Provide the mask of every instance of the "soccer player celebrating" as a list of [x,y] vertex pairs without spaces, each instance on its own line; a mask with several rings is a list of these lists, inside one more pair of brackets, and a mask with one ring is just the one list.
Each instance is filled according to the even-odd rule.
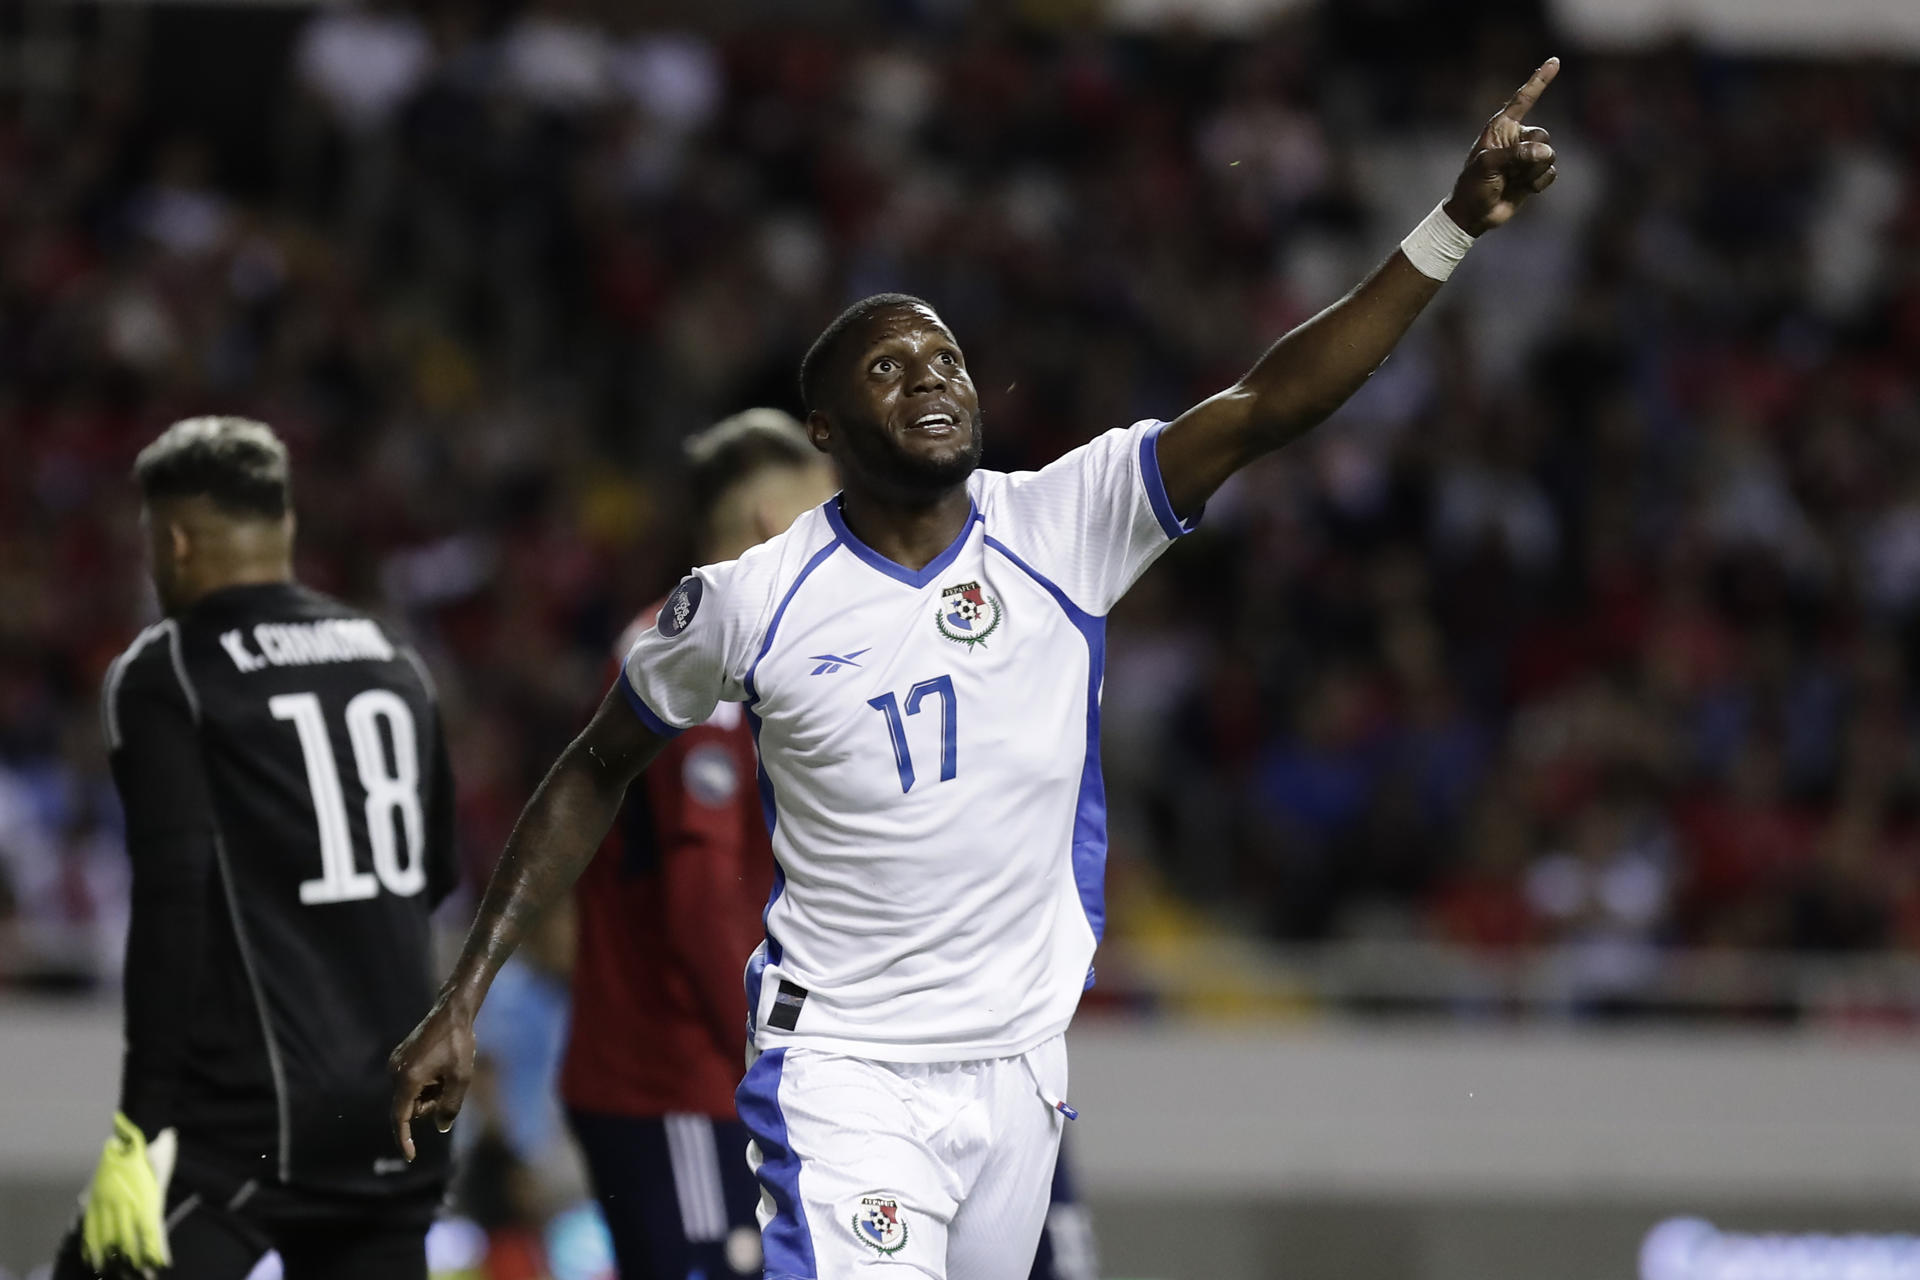
[[424,1236],[446,1181],[446,1144],[438,1139],[411,1164],[394,1157],[386,1127],[384,1052],[431,1004],[428,911],[453,885],[452,784],[434,696],[421,663],[374,620],[293,582],[289,457],[268,426],[241,418],[209,417],[176,422],[136,459],[154,585],[167,618],[144,631],[110,667],[102,697],[105,734],[125,815],[134,886],[125,980],[125,1057],[118,1110],[79,1223],[62,1244],[55,1279],[167,1268],[196,1280],[242,1280],[269,1248],[279,1250],[289,1280],[419,1280],[426,1275]]
[[1175,418],[1111,431],[1033,474],[982,472],[979,402],[958,341],[928,304],[897,294],[865,299],[827,327],[802,365],[810,437],[838,463],[845,490],[762,547],[686,577],[628,656],[620,682],[535,793],[508,844],[462,953],[432,1012],[393,1053],[395,1136],[411,1151],[413,1119],[450,1125],[472,1076],[472,1019],[492,975],[533,916],[579,874],[613,819],[627,785],[678,731],[705,721],[720,702],[740,702],[757,739],[776,869],[763,946],[750,973],[755,1058],[736,1094],[759,1181],[766,1274],[771,1280],[847,1277],[876,1264],[907,1264],[931,1278],[1002,1280],[1025,1272],[1034,1253],[1067,1106],[1064,1041],[1101,931],[1105,817],[1098,753],[1105,614],[1231,474],[1332,414],[1382,362],[1472,243],[1556,177],[1547,133],[1522,122],[1559,67],[1549,60],[1485,126],[1451,194],[1354,292],[1279,340],[1239,382]]
[[[578,952],[574,969],[571,1027],[560,1088],[611,1233],[622,1276],[630,1280],[703,1274],[711,1279],[758,1273],[757,1188],[741,1157],[748,1141],[732,1100],[746,1049],[741,967],[763,933],[760,916],[771,886],[773,862],[759,794],[754,743],[738,704],[721,703],[707,720],[672,739],[632,790],[621,823],[577,885]],[[690,499],[701,524],[697,552],[703,562],[729,562],[787,527],[834,492],[833,473],[797,421],[779,410],[759,408],[723,421],[688,441]],[[656,623],[658,604],[639,616],[618,650],[621,656]]]

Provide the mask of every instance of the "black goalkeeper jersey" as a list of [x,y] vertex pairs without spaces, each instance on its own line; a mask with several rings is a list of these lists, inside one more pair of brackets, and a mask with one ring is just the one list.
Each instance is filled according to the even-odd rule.
[[453,884],[452,783],[437,705],[424,665],[375,620],[296,584],[273,584],[223,589],[141,634],[109,670],[103,692],[104,725],[133,865],[133,909],[128,944],[122,1109],[150,1136],[171,1125],[179,1131],[183,1159],[209,1162],[239,1177],[324,1192],[424,1192],[446,1178],[446,1139],[423,1125],[415,1164],[404,1163],[389,1132],[386,1057],[429,1007],[433,994],[428,915]]

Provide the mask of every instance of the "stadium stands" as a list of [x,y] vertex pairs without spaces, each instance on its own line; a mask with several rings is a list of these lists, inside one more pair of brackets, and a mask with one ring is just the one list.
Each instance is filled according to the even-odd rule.
[[[1107,35],[923,9],[894,31],[650,31],[542,7],[487,23],[452,5],[248,19],[263,69],[188,95],[153,92],[197,72],[193,11],[75,12],[55,25],[66,67],[0,94],[0,880],[0,968],[24,983],[83,986],[112,974],[126,893],[93,717],[100,670],[144,616],[126,464],[155,426],[189,409],[247,412],[276,422],[298,453],[304,577],[396,615],[423,638],[453,701],[466,847],[480,871],[544,761],[590,703],[609,632],[680,567],[672,446],[684,430],[750,402],[788,403],[803,342],[848,294],[901,286],[938,300],[982,372],[992,465],[1029,466],[1110,425],[1178,411],[1351,281],[1430,205],[1489,95],[1547,36],[1498,14],[1429,61],[1416,30],[1380,41],[1338,7],[1246,41]],[[1587,57],[1547,110],[1566,174],[1553,199],[1468,261],[1435,314],[1336,423],[1231,489],[1116,618],[1106,699],[1117,888],[1146,932],[1448,947],[1469,958],[1547,948],[1571,1008],[1630,1012],[1668,984],[1678,950],[1856,953],[1920,946],[1920,858],[1913,725],[1920,611],[1920,114],[1910,65],[1723,58],[1677,47]]]

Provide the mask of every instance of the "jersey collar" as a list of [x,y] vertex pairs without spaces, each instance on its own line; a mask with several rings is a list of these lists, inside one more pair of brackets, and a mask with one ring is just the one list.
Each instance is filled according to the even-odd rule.
[[946,571],[960,554],[974,527],[982,518],[977,506],[971,499],[968,519],[953,541],[923,568],[916,573],[874,550],[855,535],[845,522],[840,507],[840,495],[836,494],[823,505],[826,518],[841,542],[859,559],[881,573],[915,589],[924,588]]

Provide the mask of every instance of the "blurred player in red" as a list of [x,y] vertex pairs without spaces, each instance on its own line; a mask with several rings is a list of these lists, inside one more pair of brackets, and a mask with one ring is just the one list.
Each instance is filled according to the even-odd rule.
[[[571,1028],[560,1089],[608,1223],[623,1280],[677,1280],[759,1274],[758,1187],[744,1159],[749,1136],[735,1114],[734,1091],[744,1069],[746,1006],[741,971],[760,939],[774,870],[752,738],[739,704],[728,703],[707,722],[676,737],[630,794],[622,817],[577,886],[578,939]],[[694,563],[729,560],[788,527],[801,513],[824,502],[836,489],[831,468],[795,420],[778,410],[752,409],[692,437],[687,448],[692,503],[700,523]],[[614,674],[632,636],[654,624],[658,603],[638,617],[614,657]]]

